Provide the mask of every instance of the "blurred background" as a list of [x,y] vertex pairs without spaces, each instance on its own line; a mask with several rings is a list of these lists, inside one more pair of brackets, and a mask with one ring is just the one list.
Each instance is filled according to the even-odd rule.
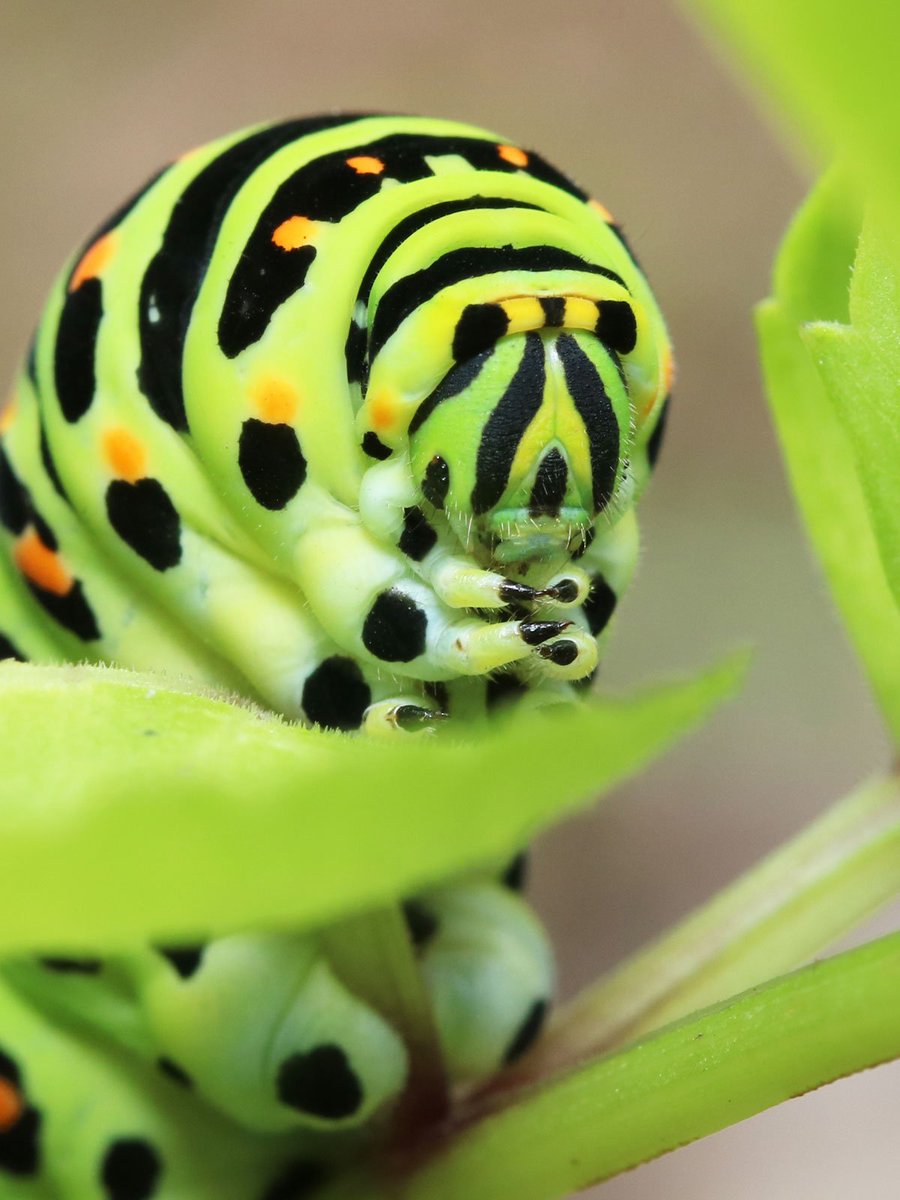
[[[0,364],[11,375],[54,273],[73,246],[156,167],[196,143],[258,120],[339,108],[416,112],[470,120],[537,149],[592,191],[621,220],[647,269],[671,328],[680,365],[669,434],[652,491],[642,504],[644,551],[638,579],[622,610],[604,678],[607,687],[625,687],[699,665],[740,644],[756,647],[755,667],[744,695],[704,731],[598,810],[545,838],[533,856],[533,893],[559,944],[563,987],[567,995],[709,895],[886,761],[886,741],[801,533],[785,483],[758,376],[751,306],[767,293],[772,252],[812,173],[790,161],[728,70],[668,0],[570,0],[564,5],[528,0],[457,0],[439,5],[353,0],[190,0],[125,5],[98,0],[3,0],[0,10],[0,218],[3,229]],[[896,1197],[900,1163],[900,1066],[894,1065],[817,1092],[606,1184],[603,1200],[793,1198]]]

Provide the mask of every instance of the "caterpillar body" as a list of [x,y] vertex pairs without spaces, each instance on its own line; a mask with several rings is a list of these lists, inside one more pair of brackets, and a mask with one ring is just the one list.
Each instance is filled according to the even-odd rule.
[[[666,328],[644,276],[611,214],[538,155],[471,126],[426,118],[341,115],[256,127],[191,151],[162,171],[78,250],[56,283],[2,421],[0,448],[0,656],[40,662],[90,660],[179,675],[245,696],[294,719],[330,729],[401,735],[445,719],[462,724],[509,702],[540,704],[570,699],[593,675],[611,614],[632,572],[638,543],[633,507],[659,452],[673,368]],[[6,964],[0,997],[0,1195],[125,1200],[175,1196],[284,1200],[315,1184],[318,1163],[344,1137],[385,1120],[406,1081],[406,1049],[390,1023],[344,986],[317,937],[261,933],[99,959],[47,958]],[[476,1080],[523,1051],[537,1033],[553,982],[545,936],[506,875],[451,884],[406,906],[450,1078]]]

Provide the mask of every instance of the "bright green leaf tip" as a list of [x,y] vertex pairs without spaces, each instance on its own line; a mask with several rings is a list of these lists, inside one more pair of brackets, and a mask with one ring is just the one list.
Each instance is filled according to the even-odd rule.
[[146,937],[188,938],[240,928],[319,923],[409,894],[425,884],[510,853],[544,828],[634,772],[703,719],[740,685],[748,656],[739,654],[692,680],[657,687],[625,700],[600,699],[559,712],[525,715],[466,741],[425,737],[383,742],[291,726],[270,715],[123,671],[92,667],[50,668],[10,664],[0,666],[0,762],[0,876],[15,905],[0,930],[2,949],[108,946]]

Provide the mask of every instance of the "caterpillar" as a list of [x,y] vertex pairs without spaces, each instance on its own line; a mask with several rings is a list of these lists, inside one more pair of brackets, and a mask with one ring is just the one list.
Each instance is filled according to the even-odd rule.
[[[673,368],[666,328],[642,270],[610,213],[539,155],[481,129],[442,119],[340,114],[253,127],[191,151],[158,173],[77,250],[55,284],[0,424],[0,657],[39,662],[87,660],[176,675],[242,695],[295,720],[328,729],[401,737],[448,720],[461,727],[503,707],[572,701],[592,677],[638,551],[634,504],[651,474],[663,434]],[[155,1197],[285,1200],[313,1189],[328,1157],[386,1121],[406,1082],[407,1051],[391,1023],[343,984],[319,934],[257,933],[97,958],[34,957],[6,963],[0,973],[0,1196],[127,1200]],[[553,961],[541,927],[519,894],[516,867],[454,882],[409,901],[404,910],[431,1000],[447,1075],[455,1082],[479,1080],[524,1051],[537,1034],[553,987]]]

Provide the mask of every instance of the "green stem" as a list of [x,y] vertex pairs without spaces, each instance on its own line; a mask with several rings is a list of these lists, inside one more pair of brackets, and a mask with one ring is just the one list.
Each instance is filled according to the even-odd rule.
[[771,982],[664,1029],[621,1052],[594,1060],[452,1134],[409,1174],[378,1183],[371,1178],[348,1180],[325,1193],[330,1200],[460,1200],[556,1200],[836,1079],[900,1056],[900,934],[895,934]]
[[900,779],[895,777],[866,783],[669,932],[581,994],[559,1014],[550,1032],[533,1053],[497,1084],[502,1087],[541,1075],[622,1043],[797,966],[845,934],[900,891]]

